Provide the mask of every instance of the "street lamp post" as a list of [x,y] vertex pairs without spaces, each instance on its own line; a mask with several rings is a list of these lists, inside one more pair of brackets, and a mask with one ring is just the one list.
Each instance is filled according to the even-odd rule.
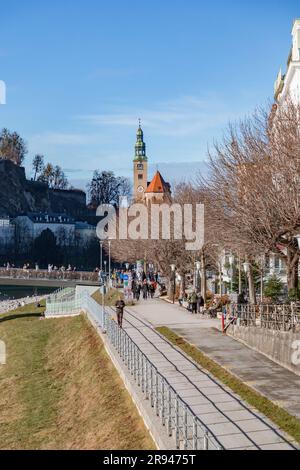
[[111,241],[108,242],[109,248],[109,289],[111,286]]
[[248,276],[250,268],[250,263],[247,261],[246,260],[243,264],[243,268],[246,275],[246,291],[248,291]]
[[219,274],[220,286],[219,288],[220,296],[222,296],[223,290],[223,276],[222,267],[222,263],[220,260],[219,265]]
[[233,255],[230,255],[229,260],[231,271],[230,276],[231,274],[231,294],[233,294],[233,273],[234,263],[235,259]]
[[263,254],[261,257],[261,273],[260,290],[260,295],[261,303],[263,303],[263,299],[264,285],[264,273],[265,257]]
[[200,261],[198,261],[195,263],[196,269],[196,279],[195,286],[197,290],[198,292],[200,288],[199,284],[200,276],[200,274],[201,265]]
[[100,271],[104,270],[103,269],[103,241],[100,241]]
[[240,296],[242,293],[242,278],[241,261],[241,257],[239,254],[239,263],[238,267],[239,273],[239,289],[238,287],[239,292],[238,292]]
[[173,264],[171,266],[172,275],[173,287],[172,286],[173,294],[173,304],[175,304],[175,300],[176,286],[176,276],[175,272],[176,270],[176,266],[177,265]]

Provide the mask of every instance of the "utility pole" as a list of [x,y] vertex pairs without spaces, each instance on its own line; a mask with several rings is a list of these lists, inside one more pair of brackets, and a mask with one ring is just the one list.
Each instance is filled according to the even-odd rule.
[[108,242],[109,246],[109,290],[111,286],[111,241]]
[[241,263],[241,257],[239,253],[239,269],[238,267],[239,271],[239,294],[242,294],[242,278]]

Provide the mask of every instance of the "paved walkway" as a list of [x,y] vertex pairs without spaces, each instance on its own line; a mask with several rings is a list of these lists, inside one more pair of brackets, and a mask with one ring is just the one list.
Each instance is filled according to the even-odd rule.
[[[176,326],[180,328],[184,325],[193,330],[199,324],[199,320],[173,306],[154,300],[148,304],[142,303],[135,307],[126,309],[124,324],[124,328],[144,353],[173,386],[181,398],[192,408],[194,412],[207,426],[224,448],[229,449],[274,449],[281,450],[295,448],[288,442],[288,438],[261,414],[245,403],[236,395],[220,383],[212,376],[163,339],[146,320],[151,320],[154,325],[165,324],[168,317],[168,326]],[[212,321],[208,320],[205,324],[210,325]]]
[[204,319],[199,315],[195,316],[180,307],[161,300],[156,299],[143,302],[133,307],[132,311],[154,326],[167,326],[190,343],[196,346],[208,356],[240,378],[244,382],[248,384],[277,404],[284,408],[296,417],[300,418],[300,377],[270,360],[260,353],[256,352],[229,336],[223,335],[218,329],[221,320]]

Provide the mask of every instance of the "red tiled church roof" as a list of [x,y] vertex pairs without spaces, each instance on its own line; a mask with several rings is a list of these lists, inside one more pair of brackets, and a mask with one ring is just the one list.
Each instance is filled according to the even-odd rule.
[[168,183],[165,182],[162,176],[158,170],[152,181],[149,185],[146,191],[146,193],[166,193],[170,191],[170,187]]

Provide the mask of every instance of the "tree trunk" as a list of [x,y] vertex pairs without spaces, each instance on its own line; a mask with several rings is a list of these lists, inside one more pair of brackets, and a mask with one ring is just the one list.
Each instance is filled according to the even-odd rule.
[[289,247],[287,250],[287,279],[288,291],[297,290],[299,284],[298,273],[299,257],[298,250]]

